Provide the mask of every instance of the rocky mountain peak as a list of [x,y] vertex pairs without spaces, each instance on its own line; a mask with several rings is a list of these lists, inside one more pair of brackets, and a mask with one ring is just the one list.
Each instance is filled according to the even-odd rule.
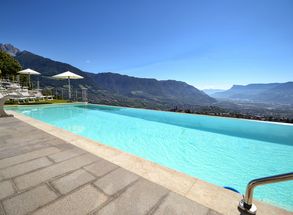
[[19,53],[21,52],[19,49],[10,44],[4,44],[0,43],[0,50],[5,52],[9,54],[14,57]]

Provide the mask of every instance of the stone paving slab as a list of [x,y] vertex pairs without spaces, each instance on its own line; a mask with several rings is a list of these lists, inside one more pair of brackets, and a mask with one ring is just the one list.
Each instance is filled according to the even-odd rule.
[[1,204],[0,206],[0,215],[5,215],[4,209],[3,208]]
[[168,190],[160,186],[143,179],[141,179],[136,183],[130,187],[124,192],[116,199],[112,201],[103,208],[95,213],[97,214],[106,215],[117,214],[140,215],[145,214],[153,209],[160,200],[161,199],[168,194]]
[[4,182],[0,182],[0,200],[11,195],[15,192],[11,181],[2,181]]
[[107,199],[107,196],[97,190],[96,190],[93,186],[89,185],[81,189],[72,193],[57,201],[33,213],[35,215],[78,215],[87,214],[104,203]]
[[49,143],[48,143],[40,141],[39,143],[33,144],[21,145],[17,147],[10,148],[6,148],[2,150],[0,150],[0,159],[8,158],[11,157],[25,153],[27,153],[36,150],[49,147],[52,145]]
[[[32,144],[36,143],[40,141],[48,141],[54,139],[54,137],[43,135],[41,131],[26,131],[28,132],[23,132],[13,135],[12,138],[6,139],[6,143],[13,147],[22,143],[22,144],[26,144],[28,143]],[[18,131],[13,130],[16,132]]]
[[57,198],[57,195],[46,186],[42,184],[42,186],[37,187],[30,190],[26,192],[20,194],[7,200],[3,201],[4,208],[7,214],[10,215],[23,215],[33,211],[38,208],[52,201]]
[[99,160],[100,159],[95,156],[90,154],[86,154],[79,156],[62,162],[34,172],[21,176],[17,177],[15,180],[16,186],[20,189],[25,189],[39,184],[55,177],[80,168],[97,160]]
[[117,168],[118,168],[118,166],[109,162],[105,160],[101,160],[101,161],[96,162],[90,165],[84,167],[84,169],[85,169],[98,177],[100,177]]
[[158,208],[153,214],[158,215],[163,215],[167,214],[169,215],[188,214],[206,215],[211,211],[207,208],[190,200],[186,201],[186,199],[178,194],[172,193],[166,197],[162,203]]
[[73,148],[73,149],[60,152],[49,156],[49,158],[50,158],[56,162],[60,162],[74,157],[85,153],[85,151],[77,148]]
[[25,173],[51,165],[53,163],[47,158],[44,157],[33,160],[10,167],[0,170],[0,174],[4,177],[2,178],[11,178],[16,176],[21,175]]
[[96,179],[96,177],[95,177],[84,170],[82,169],[80,169],[76,171],[58,179],[57,179],[52,182],[51,183],[54,188],[58,190],[61,194],[65,194],[83,185]]
[[49,155],[55,153],[59,152],[60,150],[55,147],[47,147],[49,148],[42,149],[27,153],[17,156],[0,160],[0,169],[14,165],[20,163],[31,160],[41,157]]
[[113,195],[121,190],[138,179],[140,177],[122,168],[119,168],[114,171],[103,177],[94,183],[96,186],[100,188],[104,192],[109,195]]

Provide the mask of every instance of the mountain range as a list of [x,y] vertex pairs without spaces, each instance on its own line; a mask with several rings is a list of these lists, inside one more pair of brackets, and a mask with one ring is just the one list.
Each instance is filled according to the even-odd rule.
[[177,106],[186,106],[199,105],[204,106],[217,104],[217,100],[244,101],[273,104],[293,104],[293,82],[260,84],[236,85],[227,90],[209,89],[201,91],[194,87],[184,82],[172,80],[166,80],[160,81],[155,79],[131,77],[126,75],[122,75],[117,73],[92,73],[83,71],[69,64],[56,61],[37,55],[26,50],[22,51],[10,44],[0,44],[0,50],[4,51],[12,56],[19,61],[23,69],[30,68],[40,72],[42,76],[38,76],[42,88],[52,87],[56,89],[67,88],[67,81],[59,81],[51,79],[51,76],[61,73],[68,70],[84,77],[84,79],[71,81],[71,83],[74,89],[80,89],[84,87],[88,89],[88,97],[90,102],[97,103],[115,105],[161,109],[168,109]]
[[220,99],[237,100],[244,101],[257,102],[275,104],[293,104],[293,82],[288,82],[284,83],[277,83],[259,84],[237,85],[232,86],[231,88],[225,91],[221,92],[217,92],[209,95],[215,98]]
[[56,61],[37,55],[28,51],[21,51],[10,44],[0,44],[0,50],[7,52],[17,60],[18,60],[23,69],[30,68],[41,73],[38,77],[42,88],[48,87],[61,88],[66,88],[67,82],[54,80],[49,77],[69,70],[70,71],[84,77],[84,79],[71,81],[71,83],[74,89],[79,89],[83,87],[87,88],[89,100],[94,103],[128,106],[161,109],[166,109],[182,105],[209,105],[215,103],[217,100],[211,97],[194,87],[184,82],[172,80],[167,80],[161,81],[154,79],[132,77],[115,73],[92,73],[83,71],[69,64]]

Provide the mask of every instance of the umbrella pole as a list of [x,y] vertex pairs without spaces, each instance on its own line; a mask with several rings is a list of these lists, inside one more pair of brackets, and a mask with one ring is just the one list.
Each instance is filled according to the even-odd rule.
[[28,76],[28,88],[30,88],[30,73]]
[[39,83],[39,79],[37,82],[37,90],[39,91],[40,88]]
[[70,78],[68,76],[68,83],[69,91],[68,89],[69,96],[69,100],[71,100],[71,91],[70,82]]

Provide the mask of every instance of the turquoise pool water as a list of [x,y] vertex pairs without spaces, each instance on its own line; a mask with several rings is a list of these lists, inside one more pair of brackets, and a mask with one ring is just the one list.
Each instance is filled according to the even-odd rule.
[[[185,173],[220,186],[230,186],[244,193],[246,185],[251,179],[277,174],[293,172],[293,125],[278,124],[236,119],[174,113],[139,109],[94,105],[81,105],[54,105],[10,107],[5,109],[15,110],[26,115],[91,139],[99,141],[105,144]],[[259,187],[255,189],[255,198],[293,211],[293,181]]]

